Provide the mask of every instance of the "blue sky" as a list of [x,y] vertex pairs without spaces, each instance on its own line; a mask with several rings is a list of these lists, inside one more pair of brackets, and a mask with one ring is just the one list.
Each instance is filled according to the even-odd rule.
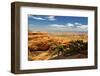
[[61,31],[64,32],[69,31],[67,32],[71,31],[75,32],[80,31],[87,31],[88,29],[88,17],[81,17],[67,16],[59,16],[45,15],[28,15],[28,26],[29,30],[34,31],[43,31],[52,32],[56,32],[57,30],[57,32]]

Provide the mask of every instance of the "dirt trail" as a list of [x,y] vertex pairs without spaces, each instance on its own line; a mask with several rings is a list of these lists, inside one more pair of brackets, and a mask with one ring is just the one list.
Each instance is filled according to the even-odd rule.
[[47,60],[51,58],[51,56],[49,52],[47,51],[48,52],[43,52],[40,54],[34,57],[31,57],[32,60]]

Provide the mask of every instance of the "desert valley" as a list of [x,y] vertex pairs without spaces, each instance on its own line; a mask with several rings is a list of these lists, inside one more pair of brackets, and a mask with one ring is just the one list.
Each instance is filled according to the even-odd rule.
[[62,59],[70,59],[83,58],[87,58],[87,57],[88,51],[87,53],[88,45],[88,37],[86,32],[55,32],[57,33],[51,32],[52,33],[44,32],[31,32],[31,30],[28,34],[28,59],[29,61],[38,60],[47,60]]

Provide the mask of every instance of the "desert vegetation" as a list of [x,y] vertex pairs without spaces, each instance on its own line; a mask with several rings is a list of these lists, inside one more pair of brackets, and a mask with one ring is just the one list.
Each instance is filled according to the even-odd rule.
[[82,58],[87,58],[87,54],[88,44],[87,38],[88,38],[86,33],[77,33],[69,32],[59,33],[55,33],[39,32],[29,32],[28,35],[28,60],[32,61],[33,60],[45,60],[60,59],[67,59]]

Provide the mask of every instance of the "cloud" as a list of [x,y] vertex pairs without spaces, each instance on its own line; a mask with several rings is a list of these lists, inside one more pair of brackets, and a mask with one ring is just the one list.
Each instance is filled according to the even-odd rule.
[[52,28],[53,29],[58,30],[62,31],[60,30],[67,31],[87,31],[88,30],[88,26],[87,25],[83,25],[79,23],[72,23],[74,24],[70,23],[65,24],[67,25],[64,25],[54,24],[48,26]]
[[88,29],[88,26],[86,25],[80,25],[82,26],[77,26],[77,28],[78,28],[86,30]]
[[49,16],[46,18],[50,21],[55,21],[55,19],[56,21],[55,16]]
[[69,27],[73,27],[74,25],[75,24],[69,23],[65,24]]
[[48,26],[51,26],[49,27],[61,28],[65,28],[66,26],[65,25],[53,24]]
[[30,16],[32,18],[38,20],[47,20],[43,18],[42,17]]
[[30,15],[29,17],[34,19],[37,20],[42,20],[55,21],[55,19],[56,21],[55,16],[47,16],[41,17],[37,16],[39,17]]
[[75,22],[74,25],[78,26],[83,25],[77,22]]

